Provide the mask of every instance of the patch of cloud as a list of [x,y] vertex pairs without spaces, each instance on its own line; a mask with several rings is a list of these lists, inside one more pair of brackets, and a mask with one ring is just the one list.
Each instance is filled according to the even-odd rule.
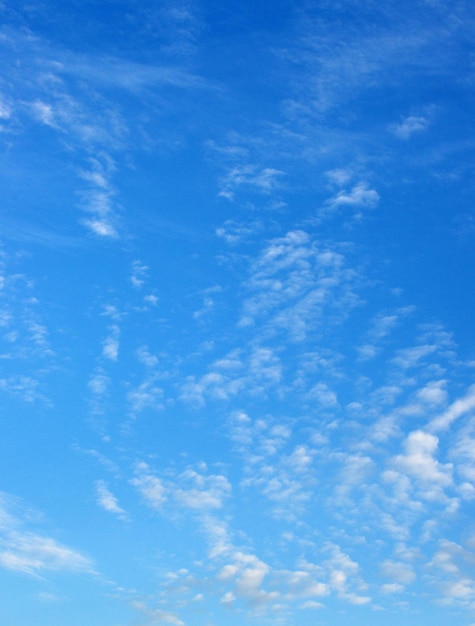
[[312,387],[309,391],[306,396],[307,399],[316,401],[322,406],[326,408],[337,407],[339,403],[338,402],[337,394],[328,387],[327,383],[319,382]]
[[[0,95],[0,124],[5,121],[10,119],[12,116],[12,108],[10,104],[3,98],[1,94]],[[0,126],[1,129],[3,127],[1,126]]]
[[472,413],[475,408],[475,385],[472,385],[469,389],[465,396],[453,402],[445,412],[432,420],[428,426],[429,432],[438,432],[447,430],[455,421],[467,413]]
[[33,533],[9,532],[7,546],[0,550],[0,566],[7,569],[28,574],[37,574],[45,570],[56,571],[91,571],[91,561],[80,553],[65,546],[48,537],[44,537]]
[[162,510],[163,506],[167,499],[166,489],[162,481],[156,476],[152,474],[148,464],[141,462],[136,465],[135,471],[136,473],[136,478],[131,479],[130,483],[137,489],[148,506],[156,510]]
[[[52,357],[56,356],[51,344],[49,330],[43,320],[41,302],[36,296],[34,290],[35,286],[34,282],[22,273],[15,272],[11,266],[15,259],[0,253],[0,291],[2,296],[0,306],[0,331],[3,342],[0,359],[10,362],[10,379],[29,378],[40,378],[41,373],[45,374],[45,366],[51,362]],[[41,364],[36,375],[30,370],[27,375],[19,364],[34,361]],[[18,367],[18,374],[14,373],[14,362]]]
[[231,606],[238,602],[243,602],[249,606],[255,611],[257,611],[280,598],[280,593],[276,591],[267,591],[262,588],[264,581],[270,570],[269,566],[264,562],[254,555],[237,551],[232,554],[232,564],[224,566],[218,577],[222,580],[233,579],[233,591],[228,591],[221,599],[221,603],[227,606]]
[[95,396],[100,397],[104,396],[110,384],[110,380],[108,376],[98,370],[90,379],[88,383],[88,386],[90,390]]
[[126,512],[120,506],[117,499],[109,489],[105,481],[100,480],[96,482],[96,489],[97,503],[99,507],[108,512],[118,516],[121,519],[127,519]]
[[230,420],[230,436],[243,459],[243,475],[241,487],[256,491],[268,501],[276,518],[291,520],[302,514],[311,498],[311,493],[315,483],[314,466],[314,459],[316,452],[311,446],[293,442],[293,434],[290,425],[276,420],[252,419],[241,410],[232,414]]
[[331,556],[323,565],[327,571],[329,588],[340,597],[351,604],[358,605],[369,604],[372,598],[366,595],[361,595],[361,591],[366,591],[367,587],[366,583],[361,578],[359,565],[349,557],[349,555],[342,551],[341,546],[329,542],[326,547]]
[[462,483],[459,487],[463,498],[470,500],[475,499],[475,415],[471,414],[463,426],[457,433],[453,435],[453,442],[449,452],[450,458],[454,461],[457,474],[466,482]]
[[237,191],[243,188],[252,190],[262,194],[270,194],[280,187],[280,178],[286,174],[282,171],[274,168],[268,167],[260,169],[253,165],[236,165],[229,170],[221,183],[221,188],[218,195],[229,200],[233,200]]
[[0,498],[0,566],[8,570],[36,576],[48,571],[55,572],[75,572],[93,573],[93,564],[89,558],[77,551],[58,542],[51,537],[37,533],[27,528],[28,518],[28,510],[23,509],[23,515],[19,515],[17,511],[18,507],[17,501],[9,494],[1,493]]
[[241,223],[234,220],[226,220],[221,227],[216,229],[216,235],[220,238],[224,240],[227,244],[235,246],[251,239],[261,232],[263,228],[262,222],[256,221],[248,223]]
[[108,337],[103,341],[102,353],[105,358],[112,361],[117,361],[119,353],[119,346],[120,330],[118,325],[113,325],[110,329],[110,333]]
[[157,476],[146,463],[140,462],[135,467],[136,477],[129,481],[139,492],[147,504],[153,509],[163,511],[165,506],[180,510],[190,510],[200,513],[221,508],[225,500],[229,497],[231,490],[231,485],[225,476],[200,472],[193,468],[188,468],[183,472],[172,477],[169,472],[162,478]]
[[140,289],[144,285],[147,275],[149,268],[138,260],[135,260],[132,265],[132,273],[130,279],[131,283],[135,288]]
[[453,604],[473,608],[475,600],[475,580],[473,576],[473,565],[474,559],[473,550],[467,548],[453,541],[446,539],[439,540],[438,550],[434,555],[429,565],[433,572],[440,572],[442,579],[438,579],[437,585],[439,593],[442,594],[443,602],[447,604]]
[[139,96],[149,89],[166,86],[184,89],[211,89],[212,84],[199,75],[193,73],[182,67],[174,66],[143,64],[115,57],[99,57],[95,55],[93,59],[83,55],[81,60],[72,56],[58,68],[58,74],[68,75],[74,78],[86,79],[93,82],[102,87],[107,86],[126,90]]
[[[329,585],[321,580],[324,575],[323,568],[319,568],[322,570],[318,572],[306,570],[282,571],[277,573],[277,577],[281,580],[282,587],[288,591],[284,596],[285,600],[293,602],[297,599],[314,598],[327,596],[330,592]],[[321,608],[323,603],[312,601],[307,601],[303,608]]]
[[40,122],[48,126],[57,127],[57,125],[55,122],[55,116],[52,105],[39,100],[37,100],[31,104],[31,109],[34,116]]
[[32,376],[11,376],[7,378],[0,378],[0,389],[24,402],[33,403],[40,401],[49,404],[48,398],[42,393],[40,381]]
[[155,368],[158,364],[158,358],[150,352],[147,346],[142,346],[137,349],[136,354],[138,361],[146,367],[151,369]]
[[453,486],[453,464],[441,464],[436,457],[439,441],[436,436],[426,432],[419,430],[410,433],[404,442],[405,454],[397,455],[393,460],[394,467],[412,480],[418,486],[419,496],[425,500],[445,501],[445,488]]
[[398,124],[394,124],[390,126],[391,132],[399,138],[404,140],[408,140],[415,134],[421,133],[427,130],[430,125],[430,121],[428,118],[421,115],[409,115]]
[[96,235],[101,237],[117,238],[117,232],[114,226],[105,218],[100,219],[96,218],[84,220],[84,224]]
[[414,312],[414,307],[408,306],[401,307],[390,313],[381,313],[375,316],[370,325],[365,338],[366,342],[362,345],[357,347],[360,359],[364,361],[374,359],[380,352],[385,342],[387,342],[391,334],[401,323],[407,317]]
[[152,306],[157,306],[159,300],[158,297],[153,294],[149,294],[145,296],[144,297],[144,301],[146,304],[150,304]]
[[155,410],[159,410],[164,408],[163,400],[164,390],[156,384],[156,376],[152,375],[137,386],[129,390],[127,394],[127,400],[132,414],[136,414],[147,408]]
[[244,302],[240,323],[240,327],[249,327],[259,322],[263,335],[285,332],[293,341],[302,341],[321,321],[325,313],[328,324],[335,317],[340,318],[359,302],[353,288],[358,279],[354,269],[347,267],[344,256],[339,252],[320,245],[310,237],[308,233],[299,230],[290,232],[284,236],[270,241],[250,268],[250,276],[246,283],[248,295]]
[[351,499],[351,493],[356,490],[360,492],[368,490],[368,484],[369,480],[374,474],[376,467],[374,460],[369,455],[357,454],[352,454],[348,452],[335,454],[342,467],[333,490],[333,494],[330,500],[332,504],[344,509],[349,512],[358,507],[357,502],[359,498]]
[[199,378],[190,375],[182,386],[180,398],[185,403],[196,408],[204,406],[207,400],[218,400],[225,401],[240,395],[264,396],[272,389],[277,389],[282,376],[282,365],[280,359],[272,349],[263,347],[252,347],[247,354],[234,350],[224,357],[211,364],[210,371]]
[[347,206],[352,207],[362,207],[373,208],[379,203],[380,197],[377,191],[371,188],[368,183],[363,181],[353,186],[349,191],[344,189],[339,191],[334,197],[327,201],[327,205],[332,209],[336,209]]
[[150,608],[142,601],[135,600],[130,603],[132,608],[143,616],[147,620],[146,624],[170,624],[173,626],[185,626],[185,623],[175,614],[169,611],[165,611],[161,609],[156,609]]
[[173,494],[176,501],[180,506],[191,509],[200,510],[218,509],[223,506],[223,502],[230,494],[231,490],[231,486],[227,478],[221,475],[203,475],[192,469],[189,469],[178,476],[177,483],[174,489]]
[[342,187],[350,182],[354,175],[352,171],[348,169],[342,168],[336,168],[331,170],[326,171],[325,174],[330,182],[338,187]]
[[393,591],[401,592],[402,587],[412,583],[416,580],[416,575],[412,566],[404,562],[398,561],[385,560],[381,566],[382,575],[390,579],[392,582],[397,584],[397,588]]
[[79,177],[88,184],[88,188],[81,193],[83,209],[92,216],[82,221],[96,235],[103,237],[118,238],[118,232],[116,227],[117,217],[117,212],[114,203],[115,190],[111,183],[111,178],[116,169],[116,167],[111,157],[103,151],[101,155],[89,159],[89,169],[79,171]]

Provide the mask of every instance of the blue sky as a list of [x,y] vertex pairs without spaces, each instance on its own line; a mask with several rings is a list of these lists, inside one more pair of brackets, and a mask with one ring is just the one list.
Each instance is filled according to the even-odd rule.
[[105,626],[364,625],[475,625],[475,338],[473,330],[475,253],[474,164],[475,9],[468,0],[257,2],[90,0],[0,1],[0,259],[1,263],[0,620],[8,626]]

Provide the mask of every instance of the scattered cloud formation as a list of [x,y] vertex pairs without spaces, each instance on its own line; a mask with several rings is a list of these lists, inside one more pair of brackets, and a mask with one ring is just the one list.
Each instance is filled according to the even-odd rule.
[[0,189],[0,344],[2,419],[0,457],[6,492],[0,494],[0,567],[9,593],[4,622],[33,626],[73,614],[78,623],[116,626],[118,619],[128,623],[210,626],[217,624],[300,626],[316,622],[358,621],[371,626],[393,620],[469,624],[475,605],[473,505],[475,501],[475,402],[473,338],[472,163],[473,72],[469,62],[475,14],[471,4],[416,0],[410,6],[349,0],[333,3],[276,3],[269,12],[257,3],[220,3],[168,0],[158,3],[19,3],[0,1]]

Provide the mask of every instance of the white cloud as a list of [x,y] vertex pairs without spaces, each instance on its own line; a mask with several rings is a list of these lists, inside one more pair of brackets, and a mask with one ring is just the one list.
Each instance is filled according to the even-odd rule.
[[439,542],[439,548],[429,564],[433,571],[439,571],[441,576],[438,580],[439,593],[441,592],[444,602],[451,604],[457,604],[473,608],[475,600],[475,580],[473,577],[473,554],[472,550],[468,550],[463,546],[447,539],[441,539]]
[[359,605],[371,602],[370,596],[363,596],[359,594],[360,591],[366,589],[367,585],[362,581],[359,574],[360,570],[359,564],[354,561],[337,545],[329,542],[326,546],[326,550],[332,555],[323,565],[326,570],[329,579],[328,584],[330,589],[339,595],[338,596],[352,604]]
[[[97,419],[104,415],[106,407],[106,401],[109,396],[111,381],[110,377],[103,372],[100,368],[96,368],[88,382],[88,387],[90,394],[88,401],[91,414],[94,418],[94,422],[96,427],[100,426]],[[101,427],[100,430],[104,430]]]
[[404,349],[398,350],[395,357],[392,360],[394,364],[403,369],[407,369],[418,366],[420,362],[428,356],[435,353],[439,347],[435,344],[426,344]]
[[32,533],[18,532],[10,532],[4,545],[4,549],[0,548],[0,566],[12,570],[29,574],[37,574],[44,570],[57,571],[77,571],[92,572],[92,564],[90,560],[78,552],[67,547],[57,542],[53,539]]
[[304,609],[319,609],[324,608],[324,604],[315,601],[309,600],[311,601],[306,601],[299,605],[299,608]]
[[433,381],[427,384],[424,388],[420,389],[417,393],[418,398],[425,403],[432,406],[436,406],[441,404],[445,404],[447,397],[447,393],[446,389],[447,381],[445,380],[440,380],[438,381]]
[[382,593],[386,594],[390,594],[399,593],[403,592],[405,589],[404,585],[402,585],[398,583],[390,583],[382,585],[381,589]]
[[106,152],[102,151],[99,156],[88,158],[89,169],[80,169],[78,173],[79,178],[89,184],[81,193],[83,210],[92,216],[83,220],[83,224],[98,236],[104,237],[117,238],[118,234],[116,226],[117,220],[117,212],[113,202],[116,192],[111,181],[116,169],[114,161]]
[[160,609],[151,609],[142,601],[133,600],[131,603],[132,608],[147,618],[147,624],[170,624],[173,626],[185,626],[185,623],[174,613]]
[[338,401],[336,393],[331,390],[326,383],[319,382],[313,386],[307,394],[308,400],[315,400],[322,406],[326,408],[338,406]]
[[218,195],[232,201],[236,192],[242,187],[249,188],[263,194],[269,194],[277,189],[280,184],[280,178],[284,175],[283,171],[270,167],[259,169],[252,165],[234,165],[228,172],[222,182],[221,189]]
[[256,220],[250,223],[240,223],[233,220],[226,220],[222,226],[216,229],[216,235],[221,238],[227,243],[231,245],[236,245],[245,241],[260,233],[263,229],[263,225],[260,221]]
[[19,398],[24,402],[33,403],[38,401],[42,401],[48,403],[47,399],[40,390],[40,381],[30,376],[12,376],[12,377],[0,379],[0,390],[3,390],[12,395]]
[[[415,581],[416,576],[412,566],[406,563],[388,560],[385,560],[382,564],[381,568],[383,575],[399,585],[407,585]],[[397,591],[401,591],[398,587]]]
[[141,462],[137,464],[136,469],[137,477],[130,481],[133,486],[136,487],[146,503],[152,508],[158,510],[162,510],[163,506],[167,499],[167,491],[162,481],[151,473],[149,467],[146,463]]
[[270,603],[280,598],[280,593],[276,591],[271,592],[265,591],[262,587],[265,579],[271,570],[270,566],[254,555],[236,550],[232,554],[232,563],[225,565],[218,576],[222,580],[233,580],[233,591],[225,593],[221,599],[222,604],[232,605],[237,601],[243,601],[255,610],[260,610]]
[[132,269],[132,273],[130,279],[132,284],[135,288],[140,289],[145,283],[145,279],[147,275],[149,268],[137,260],[133,262]]
[[203,407],[208,399],[225,401],[243,394],[252,396],[265,395],[272,389],[277,389],[282,377],[282,365],[279,357],[270,348],[261,346],[252,346],[246,354],[238,350],[233,350],[222,358],[211,364],[210,371],[197,379],[193,376],[187,377],[186,382],[182,385],[180,399],[186,403],[196,408]]
[[[310,597],[322,597],[329,594],[329,586],[320,580],[315,572],[303,570],[296,570],[294,571],[278,572],[277,577],[282,579],[283,588],[287,590],[285,598],[290,601],[295,601],[296,599]],[[308,608],[320,608],[322,603],[315,603],[315,607],[308,606]]]
[[96,482],[96,488],[97,502],[100,507],[106,511],[114,514],[123,519],[127,518],[125,511],[120,507],[117,499],[110,491],[107,485],[104,480],[100,480]]
[[428,428],[431,432],[437,432],[447,430],[452,424],[452,423],[463,415],[475,409],[475,384],[469,388],[469,389],[465,396],[453,402],[445,412],[431,421]]
[[301,229],[270,241],[252,264],[249,277],[245,285],[248,295],[244,302],[239,327],[248,328],[260,323],[260,336],[273,336],[279,333],[286,333],[292,341],[302,341],[310,331],[320,324],[324,313],[328,323],[339,318],[338,313],[344,316],[356,305],[357,299],[352,288],[357,279],[356,272],[347,266],[343,255],[337,251],[320,245]]
[[153,305],[151,306],[156,306],[158,303],[158,297],[153,294],[149,294],[144,297],[144,301],[147,303]]
[[340,187],[350,182],[353,177],[353,172],[347,169],[339,168],[331,170],[325,172],[325,173],[331,183],[338,185]]
[[225,476],[212,474],[201,473],[191,468],[173,477],[170,472],[162,479],[153,474],[146,463],[137,463],[136,470],[137,477],[130,481],[139,491],[147,504],[156,510],[163,510],[165,502],[169,508],[188,509],[203,514],[210,510],[222,508],[224,502],[229,496],[231,492],[231,485]]
[[136,387],[127,392],[127,399],[132,414],[138,413],[146,408],[150,408],[154,410],[160,410],[164,408],[163,399],[164,392],[162,388],[156,385],[156,376],[151,376]]
[[103,218],[97,218],[93,219],[84,220],[84,224],[95,234],[101,237],[117,238],[118,234],[116,229],[110,220]]
[[453,464],[441,464],[435,457],[438,447],[438,438],[432,434],[418,430],[410,433],[404,443],[405,453],[394,457],[393,465],[412,479],[418,487],[420,498],[428,500],[445,500],[445,488],[453,486],[453,480],[452,474]]
[[31,104],[31,108],[34,116],[42,123],[49,126],[56,127],[55,116],[52,105],[38,100]]
[[380,197],[377,191],[369,187],[368,183],[364,182],[361,182],[353,186],[350,191],[342,190],[337,193],[332,199],[328,201],[329,206],[336,208],[343,206],[366,207],[373,207],[378,204]]
[[110,334],[103,342],[103,348],[102,352],[103,356],[109,360],[113,361],[117,361],[119,352],[119,343],[120,331],[118,326],[115,325],[110,328]]
[[103,396],[106,392],[110,383],[110,378],[101,372],[96,372],[91,378],[88,383],[88,387],[95,396]]
[[155,368],[158,364],[158,358],[150,352],[147,346],[142,346],[137,349],[136,354],[139,361],[148,368]]
[[414,311],[414,307],[407,306],[396,309],[393,313],[380,313],[371,321],[369,329],[365,337],[366,343],[357,348],[359,355],[362,360],[370,360],[376,357],[380,352],[389,335],[394,331],[404,318]]
[[70,74],[79,78],[94,82],[102,87],[106,85],[121,88],[139,95],[148,87],[159,86],[171,86],[186,89],[204,88],[209,87],[204,79],[177,66],[163,66],[138,63],[111,56],[101,58],[96,55],[89,57],[82,55],[80,59],[76,58],[71,58],[61,66],[61,73]]
[[208,538],[209,544],[208,558],[212,560],[219,560],[227,557],[233,550],[233,546],[229,531],[228,524],[223,519],[219,519],[207,513],[201,518],[202,527]]
[[10,105],[0,96],[0,120],[7,120],[11,118],[12,114],[12,109]]
[[23,509],[20,515],[14,510],[19,508],[19,501],[8,494],[2,493],[0,497],[0,567],[14,571],[32,575],[38,575],[47,571],[75,571],[93,574],[93,565],[91,560],[81,553],[58,542],[52,538],[29,530],[25,527],[32,515],[28,510]]
[[220,509],[223,505],[223,501],[230,495],[231,489],[231,485],[225,476],[219,475],[204,475],[200,474],[194,470],[190,469],[181,474],[178,478],[176,485],[173,490],[173,496],[178,504],[183,507],[197,510]]
[[336,505],[348,510],[351,504],[356,510],[359,505],[356,499],[352,502],[351,498],[351,492],[355,490],[364,491],[368,491],[368,479],[375,469],[375,464],[371,457],[359,454],[343,453],[334,455],[340,458],[342,465],[342,469],[338,476],[337,482],[334,488],[332,500]]
[[278,519],[293,519],[302,512],[310,499],[311,489],[315,480],[314,467],[315,451],[311,446],[293,443],[292,430],[288,424],[274,420],[252,419],[244,412],[234,412],[230,420],[230,437],[235,442],[244,462],[244,478],[240,485],[248,489],[256,490],[271,503],[273,515]]
[[458,485],[460,491],[463,497],[471,501],[475,496],[475,416],[470,416],[466,423],[454,436],[454,441],[450,451],[450,457],[455,463],[455,468],[458,475],[467,482],[462,483]]
[[402,123],[390,125],[390,129],[399,139],[407,140],[415,134],[423,132],[427,130],[430,124],[429,119],[423,116],[411,115],[403,119]]

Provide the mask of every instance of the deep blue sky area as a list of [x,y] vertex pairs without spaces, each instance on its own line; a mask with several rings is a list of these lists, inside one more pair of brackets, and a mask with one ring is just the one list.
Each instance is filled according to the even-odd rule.
[[416,0],[410,3],[365,0],[220,2],[203,0],[111,1],[2,0],[0,10],[0,623],[8,626],[266,626],[475,625],[475,379],[474,120],[475,11],[470,1]]

